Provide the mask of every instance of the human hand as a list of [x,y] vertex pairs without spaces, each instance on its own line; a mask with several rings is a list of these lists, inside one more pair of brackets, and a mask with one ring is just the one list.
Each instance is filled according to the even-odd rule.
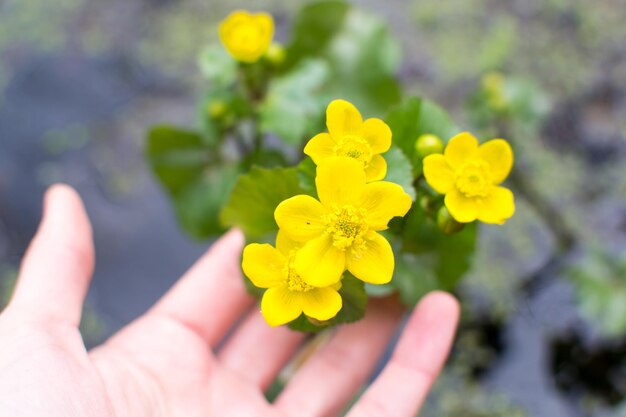
[[[94,253],[90,224],[79,197],[69,186],[55,186],[46,194],[43,221],[24,259],[14,296],[0,319],[0,417],[6,417],[210,417],[214,416],[255,417],[316,417],[337,415],[364,384],[397,327],[404,311],[393,299],[371,301],[363,321],[336,329],[328,342],[303,364],[273,404],[266,402],[263,392],[303,342],[305,336],[285,328],[271,328],[266,325],[252,298],[246,294],[240,273],[239,263],[243,239],[239,232],[233,230],[219,240],[148,312],[127,326],[101,346],[89,352],[85,349],[78,327],[83,303],[94,265]],[[444,362],[450,348],[459,314],[458,303],[445,293],[432,293],[424,298],[412,314],[390,361],[378,377],[348,413],[350,417],[382,416],[411,417],[415,415]],[[226,334],[230,334],[220,349],[215,349]]]

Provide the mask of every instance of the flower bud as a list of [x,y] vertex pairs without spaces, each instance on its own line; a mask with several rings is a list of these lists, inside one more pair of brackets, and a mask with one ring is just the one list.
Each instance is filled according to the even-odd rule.
[[265,55],[268,62],[275,66],[279,66],[285,61],[286,53],[285,49],[282,44],[274,42],[270,46],[268,50]]
[[464,228],[464,224],[459,222],[454,219],[446,207],[442,206],[437,214],[437,224],[440,230],[444,233],[449,235],[454,234],[460,231]]
[[433,134],[422,134],[417,140],[415,144],[415,148],[419,157],[423,158],[431,154],[440,153],[442,152],[444,147],[442,142],[440,138]]
[[225,114],[227,110],[227,106],[223,101],[219,100],[215,100],[208,103],[207,108],[207,113],[211,119],[218,119],[222,118]]
[[503,74],[495,70],[484,75],[481,80],[482,88],[486,96],[488,106],[495,111],[505,111],[508,105],[505,93],[505,78]]
[[432,213],[435,209],[436,208],[432,197],[426,194],[423,194],[418,200],[420,206],[425,213]]
[[273,38],[274,30],[274,24],[272,16],[264,12],[258,13],[252,13],[242,10],[238,10],[233,12],[219,24],[219,34],[221,42],[232,57],[241,62],[250,64],[258,61],[267,51]]

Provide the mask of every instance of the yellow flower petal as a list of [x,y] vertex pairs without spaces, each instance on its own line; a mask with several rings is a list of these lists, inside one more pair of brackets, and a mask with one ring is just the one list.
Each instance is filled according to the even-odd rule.
[[274,24],[272,16],[270,14],[263,12],[258,12],[251,15],[253,22],[256,26],[260,36],[260,40],[264,41],[264,46],[261,48],[267,51],[273,37],[274,29]]
[[249,63],[256,62],[269,48],[273,36],[274,26],[272,16],[266,13],[258,13],[252,14],[246,11],[239,10],[232,13],[220,23],[218,31],[222,43],[230,54],[236,59],[240,61]]
[[423,159],[423,163],[424,175],[429,185],[437,192],[443,194],[447,193],[454,186],[455,174],[449,166],[445,157],[441,154],[432,154]]
[[317,166],[323,160],[334,155],[335,155],[334,150],[335,143],[331,137],[328,133],[320,133],[312,138],[306,145],[303,152],[311,158]]
[[362,136],[369,144],[373,153],[378,154],[383,153],[388,151],[391,145],[392,139],[392,133],[388,125],[380,119],[376,118],[369,118],[364,121],[362,127]]
[[477,219],[485,223],[498,224],[502,224],[508,219],[512,217],[515,211],[514,196],[512,192],[508,189],[503,187],[493,187],[489,195],[481,200],[477,201]]
[[358,135],[361,131],[363,122],[361,114],[354,105],[344,100],[334,100],[329,105],[326,112],[327,122],[327,126],[330,134],[336,141],[346,135]]
[[394,268],[394,257],[392,249],[388,241],[381,235],[375,232],[371,232],[366,236],[364,247],[350,250],[347,256],[347,266],[349,271],[357,278],[365,282],[373,284],[385,284],[391,281]]
[[445,197],[445,204],[453,218],[461,223],[468,223],[476,220],[478,213],[475,198],[468,198],[456,189],[453,189],[447,193]]
[[325,287],[323,288],[318,288],[302,293],[301,297],[302,301],[302,306],[304,314],[319,321],[324,321],[329,320],[336,316],[342,307],[342,299],[337,291],[329,287]]
[[246,246],[243,251],[242,268],[245,274],[256,287],[263,288],[268,288],[281,285],[286,279],[284,272],[286,261],[285,257],[276,249],[268,244],[258,244],[254,243]]
[[365,210],[369,227],[374,230],[382,230],[386,229],[389,222],[393,217],[406,215],[412,204],[411,197],[406,193],[400,185],[390,182],[380,181],[370,183],[366,185],[361,202],[358,206]]
[[296,271],[299,275],[307,284],[318,287],[324,287],[332,285],[339,281],[345,269],[346,258],[345,253],[334,246],[332,238],[327,235],[323,235],[306,243],[298,252],[295,259],[294,266]]
[[303,242],[299,242],[289,237],[283,230],[279,230],[277,234],[276,241],[276,249],[287,258],[291,252],[299,250],[303,246]]
[[513,153],[509,143],[502,139],[495,139],[484,143],[478,149],[478,156],[482,159],[489,163],[493,184],[497,185],[503,182],[509,174],[513,165]]
[[317,192],[321,202],[324,206],[329,207],[336,205],[353,204],[361,195],[364,189],[366,181],[366,176],[361,163],[354,159],[347,157],[333,157],[325,159],[317,168],[316,181]]
[[462,132],[451,138],[446,147],[444,153],[446,159],[448,163],[453,170],[457,168],[478,149],[478,141],[474,136],[467,132]]
[[306,241],[314,238],[318,236],[324,231],[325,227],[322,217],[327,211],[318,200],[312,197],[305,195],[298,195],[285,200],[278,205],[274,213],[275,220],[280,229],[284,231],[290,238],[299,241]]
[[265,291],[261,303],[261,311],[267,323],[271,326],[276,327],[290,322],[296,319],[302,312],[302,306],[301,293],[289,291],[286,287],[282,286],[281,287],[271,288]]
[[377,154],[373,156],[366,169],[365,167],[366,179],[368,182],[379,181],[385,178],[387,171],[387,165],[386,161],[382,156]]

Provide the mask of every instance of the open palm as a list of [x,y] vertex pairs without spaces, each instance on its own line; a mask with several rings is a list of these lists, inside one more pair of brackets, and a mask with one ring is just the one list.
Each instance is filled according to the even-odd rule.
[[[232,231],[216,243],[156,305],[101,346],[89,352],[85,348],[77,326],[94,264],[94,253],[89,221],[78,195],[68,186],[55,186],[47,193],[42,224],[25,257],[14,296],[0,319],[0,416],[23,417],[127,417],[249,417],[313,417],[337,415],[362,387],[398,326],[403,310],[392,298],[370,302],[365,319],[357,324],[342,326],[303,364],[273,404],[266,402],[263,391],[306,340],[303,335],[284,328],[271,328],[266,325],[252,299],[246,294],[239,271],[239,261],[243,240],[240,232]],[[382,372],[347,414],[352,417],[378,416],[411,417],[415,415],[447,356],[458,317],[458,305],[451,296],[434,292],[422,301],[410,318],[391,359]]]

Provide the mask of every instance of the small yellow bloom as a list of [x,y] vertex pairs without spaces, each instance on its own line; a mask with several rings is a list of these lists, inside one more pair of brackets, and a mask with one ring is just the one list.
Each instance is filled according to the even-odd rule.
[[268,51],[273,37],[274,27],[272,16],[266,13],[250,13],[246,11],[239,10],[233,12],[224,20],[219,24],[219,35],[222,42],[225,47],[232,56],[239,61],[248,63],[252,63],[257,61]]
[[291,240],[284,233],[278,232],[275,248],[268,244],[249,244],[244,248],[242,266],[244,272],[254,285],[260,288],[267,288],[263,296],[261,304],[262,314],[269,325],[278,326],[291,322],[297,318],[303,313],[307,316],[320,321],[331,320],[342,308],[342,299],[338,292],[339,285],[324,287],[315,287],[308,284],[296,273],[293,265],[295,256],[301,245]]
[[389,243],[378,231],[385,230],[390,220],[396,216],[404,216],[411,206],[411,199],[398,184],[382,181],[366,183],[366,176],[361,161],[347,157],[328,157],[317,167],[316,184],[319,200],[307,195],[299,195],[288,199],[279,204],[274,213],[279,229],[291,238],[305,244],[296,255],[294,265],[297,272],[308,285],[327,286],[338,282],[346,268],[359,279],[372,284],[384,284],[391,280],[394,268],[394,255]]
[[451,139],[445,149],[444,154],[435,154],[427,156],[424,160],[424,174],[427,181],[434,190],[445,195],[445,204],[451,214],[458,222],[468,223],[477,219],[485,223],[502,224],[514,214],[515,210],[513,193],[509,189],[499,186],[508,176],[513,166],[513,153],[509,144],[504,139],[497,139],[491,140],[479,146],[477,139],[466,131],[457,135]]
[[378,118],[370,118],[364,121],[360,113],[355,106],[345,100],[334,100],[328,106],[326,112],[328,133],[321,133],[312,138],[304,148],[304,153],[312,158],[316,165],[328,158],[334,156],[345,156],[350,157],[360,162],[366,173],[367,181],[374,181],[381,180],[385,177],[387,169],[386,161],[380,154],[388,151],[391,145],[392,133],[387,124]]

